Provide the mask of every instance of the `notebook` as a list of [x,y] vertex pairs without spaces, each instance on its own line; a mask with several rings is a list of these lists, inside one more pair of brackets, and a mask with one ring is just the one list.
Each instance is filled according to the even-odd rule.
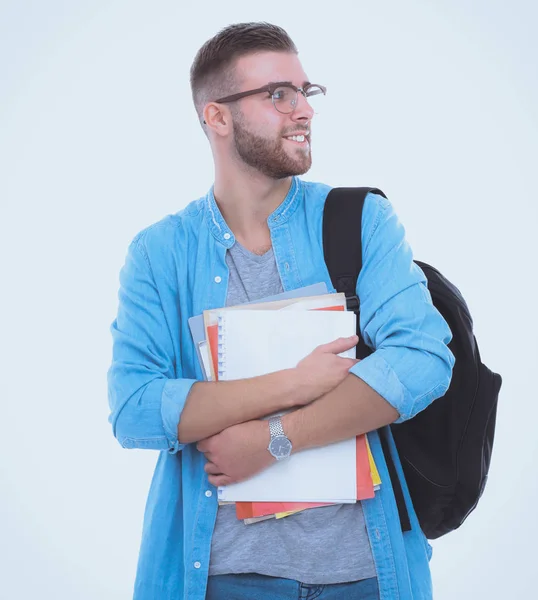
[[205,310],[203,313],[204,323],[206,326],[207,354],[210,365],[210,378],[213,380],[218,379],[218,320],[220,316],[227,312],[239,310],[317,310],[346,310],[346,303],[345,294],[341,293],[334,294],[326,294],[304,298],[297,297],[297,298],[253,304],[252,306],[243,304],[234,306]]
[[[211,371],[210,358],[207,344],[203,313],[189,318],[188,321],[196,351],[198,355],[199,363],[202,369],[202,373],[205,380],[211,380]],[[250,302],[245,304],[275,301],[286,299],[324,294],[328,292],[325,282],[322,282],[306,286]]]
[[[226,312],[218,317],[219,350],[219,380],[243,379],[294,367],[318,346],[341,337],[348,337],[355,334],[356,318],[353,312],[341,311],[292,310],[286,311],[243,310]],[[276,462],[267,469],[245,481],[221,487],[218,492],[219,500],[253,502],[310,502],[355,503],[357,496],[356,457],[356,437],[348,440],[302,451],[291,455],[288,459]],[[353,348],[340,355],[354,359],[355,349]]]
[[344,293],[328,293],[316,296],[310,296],[306,298],[299,297],[267,302],[261,302],[250,305],[244,304],[205,310],[203,314],[206,336],[209,347],[209,354],[214,360],[210,361],[211,377],[212,380],[218,379],[217,352],[214,350],[218,340],[218,319],[225,313],[246,310],[269,310],[273,311],[280,310],[306,310],[321,309],[326,310],[330,309],[346,311],[346,301]]
[[[218,317],[218,346],[219,380],[231,380],[257,376],[289,368],[293,368],[319,345],[331,342],[340,337],[349,337],[355,334],[356,315],[349,311],[301,310],[276,311],[272,310],[243,310],[226,312]],[[339,355],[344,357],[355,358],[355,346]]]

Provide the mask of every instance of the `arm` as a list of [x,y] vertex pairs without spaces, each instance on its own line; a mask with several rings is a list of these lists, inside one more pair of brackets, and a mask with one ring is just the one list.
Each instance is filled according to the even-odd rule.
[[215,434],[233,425],[260,418],[278,411],[287,409],[303,403],[308,397],[295,369],[289,369],[257,377],[233,381],[211,382],[198,382],[193,385],[182,413],[178,428],[178,436],[182,443],[192,443]]
[[[381,396],[363,381],[350,373],[339,386],[318,400],[311,404],[282,417],[283,428],[292,443],[294,452],[314,447],[322,446],[347,439],[379,428],[394,422],[398,419],[399,413]],[[268,426],[267,427],[267,437],[269,437]]]
[[182,414],[178,429],[180,439],[184,442],[194,442],[207,438],[232,426],[258,419],[279,411],[307,404],[333,389],[347,376],[349,368],[358,361],[340,357],[338,354],[354,347],[358,341],[357,335],[349,338],[340,338],[317,348],[294,368],[284,370],[253,378],[239,380],[194,384]]
[[[314,447],[321,446],[353,437],[392,422],[398,418],[398,412],[376,392],[356,376],[348,373],[342,383],[319,399],[309,405],[282,416],[283,430],[292,442],[292,453]],[[273,464],[275,460],[267,450],[270,440],[269,426],[266,420],[254,420],[231,427],[216,435],[197,443],[198,450],[204,453],[208,461],[204,467],[210,483],[216,486],[229,484],[249,478]]]
[[405,231],[388,200],[371,193],[365,201],[363,231],[363,267],[357,283],[357,294],[361,302],[360,325],[365,342],[376,351],[352,367],[348,376],[339,386],[319,400],[284,417],[283,424],[296,450],[338,441],[376,429],[394,422],[401,422],[414,416],[447,391],[450,381],[454,358],[447,345],[451,338],[451,332],[446,322],[432,303],[424,274],[414,262],[411,250],[405,238]]

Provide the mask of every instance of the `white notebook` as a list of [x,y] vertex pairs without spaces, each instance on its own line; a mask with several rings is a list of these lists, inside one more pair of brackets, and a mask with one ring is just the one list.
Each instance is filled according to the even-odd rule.
[[[355,333],[356,315],[346,311],[284,311],[242,310],[228,312],[219,317],[219,380],[230,380],[252,377],[294,367],[318,346],[341,337],[348,337]],[[219,501],[252,501],[326,502],[351,503],[356,502],[356,437],[348,440],[299,452],[282,461],[276,462],[269,468],[245,481],[219,488]],[[340,355],[352,358],[356,355],[354,348]]]

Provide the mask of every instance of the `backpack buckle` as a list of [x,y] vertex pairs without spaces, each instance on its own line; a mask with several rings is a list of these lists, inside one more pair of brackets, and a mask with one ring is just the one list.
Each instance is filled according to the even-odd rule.
[[360,306],[360,302],[358,297],[355,295],[351,296],[346,296],[346,298],[347,310],[355,312],[357,312]]

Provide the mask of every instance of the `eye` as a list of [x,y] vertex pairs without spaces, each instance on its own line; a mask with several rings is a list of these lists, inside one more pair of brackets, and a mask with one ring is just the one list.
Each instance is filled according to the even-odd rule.
[[283,87],[276,88],[273,92],[272,96],[273,100],[279,102],[288,101],[295,95],[293,90],[291,88]]

